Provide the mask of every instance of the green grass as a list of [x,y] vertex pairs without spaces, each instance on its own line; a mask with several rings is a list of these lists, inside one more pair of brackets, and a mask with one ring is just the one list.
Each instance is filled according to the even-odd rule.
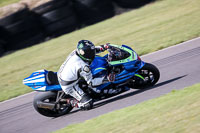
[[11,4],[19,2],[21,0],[0,0],[0,7],[1,7]]
[[45,69],[50,70],[57,71],[69,53],[74,50],[76,46],[78,41],[82,39],[87,39],[93,41],[97,45],[109,42],[119,44],[126,44],[134,48],[140,55],[155,51],[196,37],[200,36],[200,0],[163,0],[148,5],[139,9],[131,11],[102,22],[82,29],[44,43],[22,50],[16,52],[7,56],[0,58],[0,92],[0,101],[6,100],[28,92],[33,91],[31,89],[23,85],[22,82],[23,79],[28,76],[34,71],[41,69]]
[[199,133],[200,131],[200,89],[200,84],[198,84],[178,91],[173,91],[170,93],[161,97],[147,101],[143,103],[123,109],[106,114],[90,120],[85,121],[85,122],[68,126],[67,127],[57,131],[54,133]]

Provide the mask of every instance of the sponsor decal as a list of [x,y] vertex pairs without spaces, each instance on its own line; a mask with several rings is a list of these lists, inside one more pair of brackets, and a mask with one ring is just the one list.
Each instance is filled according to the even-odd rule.
[[83,47],[83,44],[82,43],[77,47],[80,49],[84,48]]

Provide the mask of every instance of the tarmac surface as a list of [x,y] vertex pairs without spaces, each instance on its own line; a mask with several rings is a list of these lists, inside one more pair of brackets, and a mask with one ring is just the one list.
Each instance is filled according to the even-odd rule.
[[51,118],[45,117],[37,113],[32,106],[32,102],[35,92],[30,93],[10,100],[6,101],[0,103],[0,133],[46,133],[58,130],[58,129],[63,128],[70,124],[82,122],[89,119],[97,117],[103,114],[117,110],[143,102],[147,100],[155,98],[168,93],[174,90],[178,90],[183,88],[200,82],[200,37],[183,43],[152,53],[142,56],[142,60],[153,64],[157,66],[160,71],[161,77],[158,83],[153,87],[146,90],[131,90],[115,97],[101,101],[95,104],[95,108],[91,110],[87,111],[73,110],[70,114],[57,118]]

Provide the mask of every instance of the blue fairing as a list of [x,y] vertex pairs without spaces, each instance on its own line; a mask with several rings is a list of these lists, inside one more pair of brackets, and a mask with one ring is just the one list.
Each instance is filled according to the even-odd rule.
[[[137,74],[138,70],[140,70],[145,64],[146,63],[142,61],[137,59],[138,60],[135,60],[121,64],[119,65],[123,65],[124,69],[121,73],[117,74],[116,77],[115,81],[111,83],[111,82],[103,84],[96,88],[100,90],[110,85],[111,84],[120,84],[127,81],[127,80],[131,78],[136,74]],[[105,57],[96,57],[92,63],[90,67],[91,67],[91,70],[94,77],[101,77],[106,75],[107,74],[107,70],[109,66],[107,60],[107,55],[103,56]],[[125,45],[122,45],[122,46],[127,48],[135,52],[133,49]]]
[[[58,91],[62,90],[60,85],[49,85],[46,80],[46,74],[49,72],[46,70],[40,70],[35,72],[34,72],[28,77],[23,80],[23,84],[24,84],[30,87],[34,90],[37,91]],[[96,88],[100,90],[112,84],[120,84],[125,82],[129,79],[133,77],[145,64],[146,63],[142,61],[137,59],[132,61],[124,63],[120,63],[120,65],[123,65],[123,70],[118,74],[117,74],[114,82],[109,82],[101,85]],[[103,56],[105,57],[96,56],[91,65],[90,64],[91,71],[93,75],[94,78],[101,77],[105,76],[107,74],[108,70],[109,66],[110,67],[107,61],[107,59],[108,55]],[[122,46],[127,48],[135,52],[133,49],[125,45],[122,45]]]
[[108,65],[107,60],[106,62],[106,57],[104,57],[96,56],[91,65],[90,64],[91,71],[93,75],[94,79],[96,77],[100,77],[105,75],[107,71]]
[[40,70],[35,72],[34,72],[28,77],[23,80],[23,84],[28,86],[32,88],[33,90],[38,91],[51,91],[55,90],[57,91],[61,90],[61,86],[59,85],[48,85],[48,84],[46,80],[46,74],[49,72],[46,70]]
[[[137,75],[137,71],[141,69],[145,64],[145,62],[137,60],[134,61],[126,63],[123,64],[124,68],[124,70],[120,73],[116,75],[116,77],[115,81],[111,83],[111,82],[106,83],[101,85],[96,88],[99,90],[100,90],[110,85],[111,84],[119,84],[125,82],[129,79],[133,77],[136,73]],[[99,58],[95,58],[95,59],[91,66],[92,73],[95,77],[104,76],[105,76],[108,65],[108,64],[105,58],[103,57],[97,57]],[[99,68],[106,68],[104,69],[97,69]]]

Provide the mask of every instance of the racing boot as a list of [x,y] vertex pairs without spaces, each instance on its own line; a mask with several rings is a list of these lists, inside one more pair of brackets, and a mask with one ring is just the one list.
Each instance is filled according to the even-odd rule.
[[92,98],[89,98],[91,97],[86,94],[85,93],[82,97],[82,98],[78,103],[78,107],[84,110],[87,110],[92,109],[93,105],[93,101]]

